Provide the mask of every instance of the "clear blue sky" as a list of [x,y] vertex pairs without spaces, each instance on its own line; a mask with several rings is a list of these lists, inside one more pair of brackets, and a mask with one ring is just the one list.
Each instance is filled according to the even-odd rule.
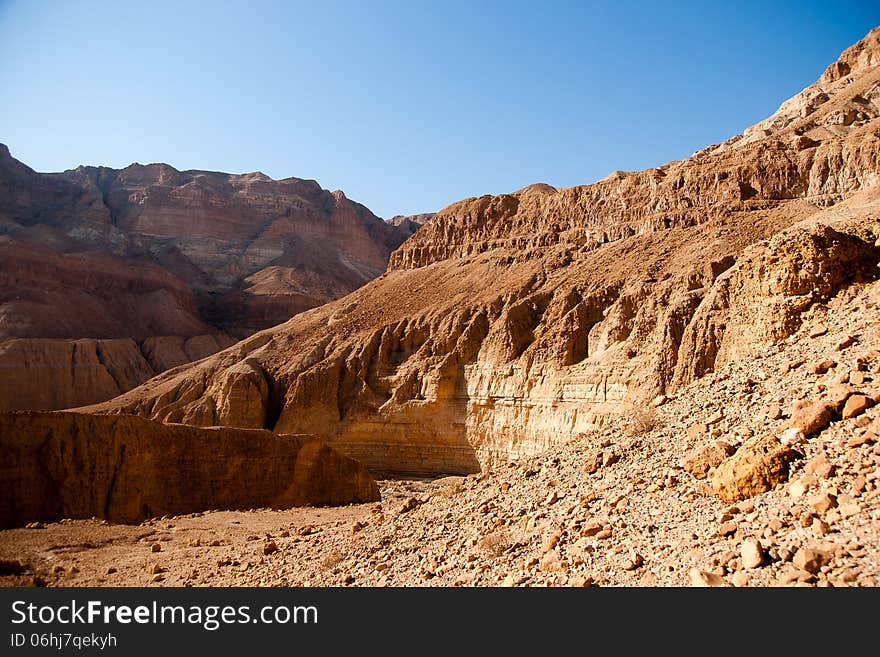
[[616,169],[638,170],[683,157],[709,144],[720,142],[773,112],[781,102],[815,80],[842,50],[880,23],[878,0],[697,2],[524,2],[434,1],[289,2],[83,1],[0,0],[0,141],[9,145],[13,155],[39,171],[57,171],[85,164],[114,166],[161,161],[178,167],[313,178],[328,189],[340,189],[381,216],[433,211],[463,197],[512,191],[539,180],[563,187],[591,182]]

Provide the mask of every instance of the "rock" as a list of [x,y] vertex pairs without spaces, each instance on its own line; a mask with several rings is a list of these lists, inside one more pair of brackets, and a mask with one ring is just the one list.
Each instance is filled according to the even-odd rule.
[[719,526],[717,532],[719,536],[726,536],[735,534],[738,528],[737,524],[734,522],[726,522]]
[[791,426],[800,429],[806,437],[812,436],[826,428],[831,421],[835,410],[833,405],[824,401],[820,401],[795,408],[791,421]]
[[855,393],[855,391],[850,385],[838,384],[832,386],[826,390],[825,394],[826,400],[838,409],[840,409],[846,401],[848,397]]
[[812,365],[811,370],[814,374],[818,375],[822,375],[828,372],[832,368],[836,366],[836,361],[829,359],[824,359],[826,360],[819,361]]
[[685,470],[698,479],[705,478],[710,469],[717,466],[726,458],[734,453],[735,449],[727,443],[719,440],[711,443],[707,445],[696,448],[688,452],[685,456],[682,464]]
[[31,522],[26,525],[27,530],[28,529],[45,529],[45,525],[43,523],[39,522]]
[[730,503],[745,499],[766,491],[787,480],[790,462],[797,456],[797,452],[787,446],[783,445],[773,436],[758,436],[746,440],[737,452],[719,465],[712,478],[712,489],[724,501]]
[[798,549],[793,558],[792,563],[798,568],[812,574],[818,573],[821,567],[830,561],[829,555],[818,550],[804,547]]
[[813,509],[817,513],[823,513],[832,508],[837,507],[837,499],[833,494],[827,493],[820,493],[810,497],[807,501],[808,506]]
[[746,572],[742,571],[737,571],[731,576],[731,581],[735,587],[745,587],[749,586],[750,580],[750,576]]
[[148,573],[153,575],[161,573],[165,570],[160,564],[156,563],[148,566]]
[[547,572],[560,572],[565,569],[565,565],[560,556],[559,551],[554,549],[547,552],[542,556],[540,563],[541,569]]
[[823,452],[811,459],[805,466],[805,472],[809,474],[813,474],[822,479],[827,479],[834,474],[834,466],[829,462],[825,453]]
[[764,550],[759,540],[755,538],[749,538],[744,541],[740,548],[740,556],[743,567],[749,569],[760,567],[764,562]]
[[689,572],[690,585],[694,587],[721,587],[725,586],[725,582],[723,578],[717,574],[695,568],[692,568]]
[[830,528],[828,524],[821,520],[821,519],[817,517],[812,520],[811,528],[815,536],[822,537],[826,535],[830,532]]
[[862,413],[873,405],[873,400],[864,395],[856,394],[849,397],[846,402],[842,412],[842,419],[848,419],[854,417]]
[[791,483],[788,488],[788,492],[791,497],[799,498],[807,492],[811,483],[804,478],[800,478]]
[[585,474],[592,474],[598,471],[602,465],[602,452],[598,451],[594,451],[586,457],[582,466],[582,472]]
[[161,552],[162,548],[160,543],[153,543],[151,546],[151,551],[154,553]]
[[703,436],[708,433],[709,430],[707,424],[703,423],[697,423],[689,426],[687,430],[687,435],[689,442],[693,442],[699,439]]
[[262,554],[267,556],[274,553],[278,551],[279,549],[276,543],[272,540],[267,540],[264,544],[261,549]]
[[814,339],[823,335],[827,334],[828,328],[822,325],[817,325],[819,326],[814,327],[810,330],[808,334],[811,339]]
[[806,438],[803,431],[797,427],[791,427],[786,429],[779,435],[778,439],[783,445],[798,446],[805,442]]
[[632,571],[637,569],[643,565],[644,559],[641,555],[636,552],[631,552],[622,565],[622,569],[625,571]]
[[542,542],[542,554],[554,549],[559,542],[562,536],[562,531],[556,527],[546,534]]
[[602,531],[604,526],[600,523],[595,521],[588,521],[582,525],[580,532],[581,537],[589,537],[594,536],[598,534]]
[[326,505],[379,500],[378,486],[362,465],[309,436],[278,436],[269,431],[226,428],[199,428],[176,424],[165,424],[134,416],[103,416],[69,412],[0,414],[0,528],[20,526],[37,518],[47,519],[103,517],[117,523],[138,523],[146,518],[169,514],[176,515],[211,509],[246,509],[268,506],[284,508],[310,503]]
[[768,407],[767,411],[767,415],[769,419],[774,420],[779,420],[782,416],[782,411],[781,407],[777,404],[773,404]]

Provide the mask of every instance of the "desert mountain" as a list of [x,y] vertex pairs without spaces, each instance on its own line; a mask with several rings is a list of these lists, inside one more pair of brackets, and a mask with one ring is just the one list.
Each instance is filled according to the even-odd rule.
[[237,175],[200,171],[179,171],[165,164],[133,165],[121,170],[83,166],[61,173],[38,173],[11,157],[8,148],[0,144],[0,365],[5,373],[0,385],[0,411],[18,408],[53,409],[110,399],[164,370],[209,355],[239,339],[354,290],[384,270],[390,253],[406,236],[339,192],[324,191],[315,181],[292,178],[275,181],[260,173]]
[[423,213],[414,215],[397,215],[384,221],[389,224],[394,226],[401,230],[408,237],[413,234],[432,219],[436,213]]
[[[393,254],[386,273],[351,294],[254,335],[202,361],[166,372],[115,400],[73,413],[0,414],[0,434],[13,482],[23,490],[63,484],[24,515],[56,517],[72,504],[80,514],[124,518],[149,514],[130,505],[132,472],[121,451],[135,446],[148,483],[149,511],[172,503],[161,487],[165,450],[181,450],[206,462],[192,476],[210,475],[240,487],[248,469],[234,467],[240,454],[265,459],[266,480],[216,502],[233,509],[277,498],[277,476],[310,445],[329,458],[299,485],[356,499],[376,497],[364,472],[306,437],[289,442],[277,433],[313,433],[375,471],[472,474],[378,481],[382,501],[334,508],[218,510],[152,518],[135,527],[69,519],[0,532],[0,581],[21,584],[203,585],[656,586],[877,586],[880,561],[880,174],[880,27],[843,54],[820,78],[765,121],[726,142],[646,172],[614,174],[592,185],[558,190],[541,183],[507,195],[464,200],[442,211]],[[228,425],[226,429],[162,425],[155,420],[201,425]],[[209,504],[197,491],[186,508]],[[99,475],[86,483],[78,473],[89,467]],[[118,496],[109,470],[123,473]],[[170,485],[179,486],[180,472],[166,472]]]
[[708,373],[789,337],[801,326],[805,312],[856,282],[877,276],[880,187],[880,29],[876,29],[829,67],[817,82],[787,102],[772,117],[724,143],[708,147],[689,158],[637,173],[617,172],[594,184],[558,190],[541,183],[512,194],[465,199],[443,210],[392,255],[387,272],[354,293],[257,334],[197,364],[165,374],[93,411],[139,414],[164,421],[270,429],[286,433],[314,433],[375,470],[429,473],[474,471],[496,460],[533,454],[677,390]]

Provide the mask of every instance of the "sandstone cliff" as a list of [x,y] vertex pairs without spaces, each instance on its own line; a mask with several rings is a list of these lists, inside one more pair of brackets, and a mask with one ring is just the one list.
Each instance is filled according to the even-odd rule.
[[[117,395],[168,367],[206,356],[244,336],[286,320],[297,313],[346,294],[382,272],[392,249],[409,234],[385,223],[338,191],[330,193],[313,181],[292,178],[276,181],[260,173],[237,175],[198,171],[178,171],[165,164],[133,165],[121,170],[87,166],[55,174],[39,174],[12,158],[6,146],[0,145],[0,364],[8,375],[6,385],[17,388],[14,396],[0,394],[0,411],[24,408],[52,409],[97,402]],[[81,371],[76,358],[64,356],[76,352],[79,339],[105,340],[103,372]],[[111,346],[113,341],[127,341],[125,348]],[[14,345],[2,343],[15,338],[22,340]]]
[[282,508],[304,505],[333,505],[379,500],[378,487],[362,466],[310,436],[278,436],[268,432],[224,428],[206,429],[166,425],[135,417],[88,416],[70,413],[20,412],[0,415],[0,528],[61,519],[99,517],[115,522],[132,523],[156,516],[196,512],[212,509]]
[[783,106],[774,117],[739,136],[682,160],[639,173],[617,172],[592,185],[561,190],[538,184],[508,195],[463,200],[442,211],[392,255],[387,273],[352,294],[255,335],[196,365],[163,375],[92,411],[139,414],[166,421],[314,433],[375,470],[406,472],[471,472],[492,461],[536,453],[579,432],[600,427],[611,416],[632,411],[732,361],[795,334],[805,312],[857,282],[877,278],[880,234],[880,32],[879,28],[845,52],[814,86]]

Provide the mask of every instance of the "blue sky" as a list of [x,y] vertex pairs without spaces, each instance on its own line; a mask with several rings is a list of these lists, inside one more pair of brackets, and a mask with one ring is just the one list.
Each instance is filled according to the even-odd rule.
[[592,182],[615,170],[639,170],[685,156],[709,144],[722,141],[773,112],[781,102],[815,80],[840,53],[880,22],[880,3],[874,1],[784,2],[517,2],[399,1],[371,2],[248,2],[0,0],[0,138],[16,157],[39,171],[58,171],[85,164],[114,166],[161,161],[178,167],[313,178],[328,189],[340,189],[382,217],[437,210],[463,197],[512,191],[540,180],[561,187]]

